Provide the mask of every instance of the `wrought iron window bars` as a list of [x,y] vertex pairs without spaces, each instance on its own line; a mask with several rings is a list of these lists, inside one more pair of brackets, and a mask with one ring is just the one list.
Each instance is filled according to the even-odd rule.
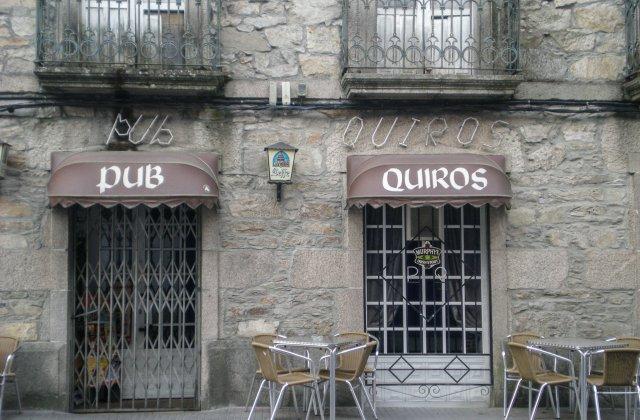
[[519,70],[520,53],[519,36],[519,0],[344,0],[342,38],[343,54],[342,58],[344,70],[369,71],[380,72],[386,70],[415,70],[421,73],[454,74],[513,74]]
[[107,66],[159,67],[164,69],[189,68],[218,69],[220,65],[220,0],[39,0],[37,38],[38,43],[37,52],[38,61],[42,64],[71,65],[84,67]]

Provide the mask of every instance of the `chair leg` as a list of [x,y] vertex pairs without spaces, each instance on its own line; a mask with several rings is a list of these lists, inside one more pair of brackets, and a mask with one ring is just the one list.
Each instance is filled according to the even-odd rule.
[[510,403],[508,407],[504,418],[507,420],[511,410],[515,402],[519,388],[520,388],[523,379],[519,379],[515,387]]
[[275,420],[276,415],[283,398],[284,395],[287,389],[288,385],[285,384],[278,395],[273,411],[271,415],[270,420]]
[[373,374],[372,385],[372,398],[374,411],[374,415],[376,412],[376,407],[377,387],[377,382],[375,370]]
[[291,389],[294,406],[296,412],[299,412],[299,410],[296,393],[295,391],[295,387],[292,386]]
[[503,417],[507,416],[506,415],[507,407],[507,386],[508,382],[507,378],[506,367],[503,371]]
[[319,387],[317,382],[314,382],[313,386],[315,392],[312,392],[312,396],[315,394],[317,402],[318,408],[318,412],[320,413],[321,419],[322,420],[324,420],[324,414],[323,403],[321,400]]
[[559,400],[556,404],[556,401],[554,397],[554,391],[553,391],[551,386],[550,385],[547,389],[552,408],[555,414],[555,418],[558,419],[560,418],[559,407]]
[[536,412],[537,410],[543,395],[544,395],[544,391],[547,386],[547,384],[543,384],[538,391],[538,395],[534,404],[530,418],[530,420],[534,420],[535,418]]
[[267,381],[263,379],[260,384],[257,394],[255,399],[248,417],[248,420],[251,420],[260,397],[262,390],[264,386]]
[[0,384],[0,418],[2,417],[3,399],[7,381],[6,382],[6,377],[4,377],[3,376],[2,381]]
[[18,384],[17,377],[14,376],[14,383],[18,405],[18,413],[21,414],[21,403],[19,389]]
[[599,403],[597,387],[594,385],[592,388],[594,396],[594,404],[595,404],[597,420],[601,420],[601,416]]
[[248,393],[244,411],[246,412],[248,411],[251,397],[253,388],[254,386],[257,375],[255,373],[251,382],[250,388]]
[[532,408],[531,404],[532,400],[532,385],[531,381],[528,381],[528,414],[530,418],[531,416]]
[[375,419],[378,419],[376,411],[374,406],[367,392],[366,393],[366,388],[364,380],[360,376],[359,381],[362,387],[365,391],[364,393],[365,397],[371,408]]
[[366,420],[366,418],[363,411],[361,406],[358,400],[357,395],[351,383],[350,382],[346,382],[353,397],[354,401],[362,419],[362,420]]

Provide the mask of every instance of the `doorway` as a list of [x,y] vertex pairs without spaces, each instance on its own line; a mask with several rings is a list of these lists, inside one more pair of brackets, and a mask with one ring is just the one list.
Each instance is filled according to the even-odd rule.
[[95,205],[88,208],[77,206],[70,209],[72,308],[72,357],[71,406],[73,411],[180,410],[198,409],[198,389],[200,366],[199,312],[200,300],[200,212],[183,205],[173,208],[162,206],[155,208],[139,206],[130,209],[120,205],[109,208]]

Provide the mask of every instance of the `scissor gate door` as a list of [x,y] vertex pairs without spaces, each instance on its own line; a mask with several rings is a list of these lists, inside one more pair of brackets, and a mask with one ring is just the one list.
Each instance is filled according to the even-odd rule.
[[73,313],[72,408],[77,411],[95,410],[174,409],[196,409],[200,356],[199,333],[199,218],[197,212],[185,206],[175,208],[161,207],[153,209],[142,206],[130,209],[120,206],[109,208],[94,206],[87,209],[76,207],[71,213],[74,308]]

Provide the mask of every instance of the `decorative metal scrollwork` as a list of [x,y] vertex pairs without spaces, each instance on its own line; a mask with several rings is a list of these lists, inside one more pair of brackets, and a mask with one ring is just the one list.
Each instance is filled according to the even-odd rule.
[[221,0],[68,0],[41,0],[37,35],[39,61],[46,63],[93,65],[122,65],[172,67],[194,66],[209,68],[218,68],[220,64],[219,15]]

